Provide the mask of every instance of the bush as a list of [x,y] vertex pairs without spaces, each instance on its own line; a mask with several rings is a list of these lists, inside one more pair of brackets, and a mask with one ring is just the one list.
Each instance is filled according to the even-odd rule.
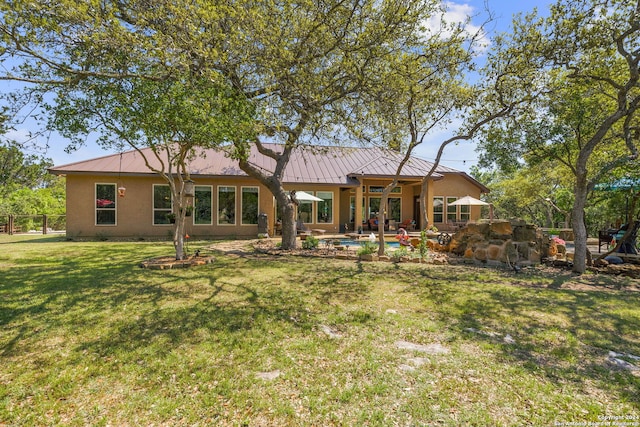
[[367,241],[365,241],[356,252],[357,255],[364,255],[376,253],[378,249],[378,244],[373,242]]
[[426,259],[428,254],[428,248],[426,231],[422,230],[421,233],[420,241],[417,248],[419,255],[422,260]]
[[406,246],[399,246],[394,252],[393,250],[392,256],[395,261],[397,261],[401,258],[404,257],[409,256],[409,252]]
[[319,245],[319,239],[311,235],[310,234],[302,243],[303,250],[304,249],[316,249]]

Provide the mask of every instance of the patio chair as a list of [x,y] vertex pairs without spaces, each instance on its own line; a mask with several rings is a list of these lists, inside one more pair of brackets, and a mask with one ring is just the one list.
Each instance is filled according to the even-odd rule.
[[[377,217],[373,218],[368,219],[368,227],[369,231],[375,231],[379,230],[379,221]],[[389,230],[389,219],[385,219],[384,230],[387,231]]]
[[401,228],[407,230],[411,230],[411,231],[415,230],[415,221],[412,219],[407,219],[402,222],[402,223],[397,225],[398,230],[399,229]]
[[604,245],[606,249],[610,244],[618,230],[616,229],[610,228],[606,230],[599,230],[598,235],[598,252],[601,253],[601,249],[602,245]]

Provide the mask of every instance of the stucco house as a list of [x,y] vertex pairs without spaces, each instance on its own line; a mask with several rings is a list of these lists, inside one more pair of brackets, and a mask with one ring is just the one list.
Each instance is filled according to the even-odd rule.
[[[50,173],[66,177],[67,237],[165,237],[171,235],[172,226],[168,216],[172,209],[169,187],[162,178],[147,168],[139,152],[129,151],[51,168]],[[298,217],[310,228],[324,230],[328,233],[356,232],[360,226],[367,232],[367,219],[378,217],[380,206],[380,196],[384,187],[392,180],[401,157],[398,153],[377,148],[300,147],[293,152],[284,176],[284,189],[308,192],[323,201],[300,201]],[[266,219],[269,234],[274,234],[278,213],[275,199],[268,189],[242,171],[236,162],[217,150],[208,150],[195,157],[188,166],[194,184],[193,214],[187,218],[186,231],[194,237],[256,236],[258,232],[258,218]],[[468,195],[478,198],[489,190],[464,172],[441,166],[428,184],[428,215],[432,225],[442,228],[451,223],[479,219],[480,206],[449,206],[457,198]],[[419,197],[422,179],[433,165],[427,161],[413,157],[404,167],[399,184],[390,197],[389,206],[390,230],[403,221],[410,219],[419,220]],[[254,150],[249,160],[259,167],[271,171],[276,162]],[[118,196],[118,188],[126,188],[123,198]],[[273,145],[269,147],[276,150],[279,146]]]

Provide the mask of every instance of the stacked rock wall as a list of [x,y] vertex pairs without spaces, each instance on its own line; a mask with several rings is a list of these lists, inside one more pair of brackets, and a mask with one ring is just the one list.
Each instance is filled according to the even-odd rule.
[[471,223],[454,235],[448,249],[455,254],[484,263],[500,264],[501,263],[522,265],[539,263],[541,259],[541,237],[537,235],[536,227],[521,220],[513,220],[509,221],[502,220],[490,222]]

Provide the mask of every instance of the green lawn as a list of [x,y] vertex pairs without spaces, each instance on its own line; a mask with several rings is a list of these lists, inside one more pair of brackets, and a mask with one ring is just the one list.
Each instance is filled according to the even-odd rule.
[[[640,373],[613,366],[608,351],[640,356],[640,293],[624,289],[638,280],[589,276],[574,280],[570,275],[552,276],[469,267],[354,262],[317,258],[219,255],[213,264],[184,270],[147,270],[137,267],[142,259],[172,253],[170,242],[67,242],[57,236],[0,236],[0,425],[204,425],[294,426],[299,425],[381,425],[520,426],[578,422],[597,423],[612,417],[640,424]],[[401,348],[399,341],[426,347],[427,352]],[[570,280],[581,286],[579,290],[562,289]],[[619,359],[640,366],[640,361],[621,355]],[[209,242],[195,242],[191,248],[208,246]]]

